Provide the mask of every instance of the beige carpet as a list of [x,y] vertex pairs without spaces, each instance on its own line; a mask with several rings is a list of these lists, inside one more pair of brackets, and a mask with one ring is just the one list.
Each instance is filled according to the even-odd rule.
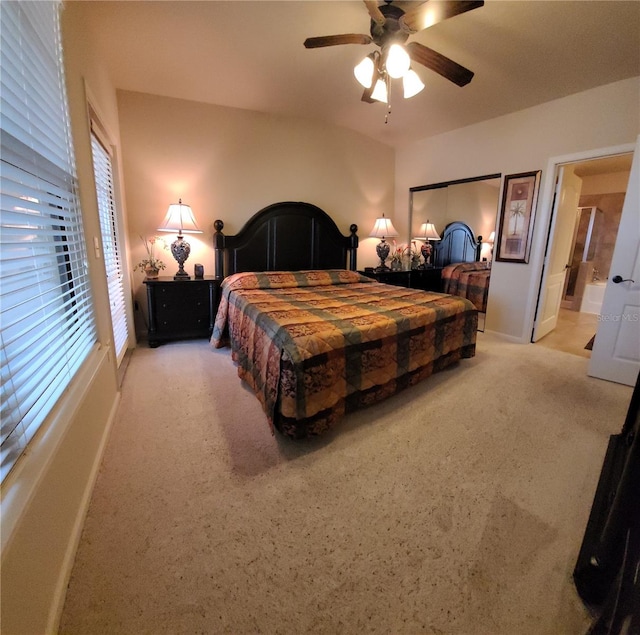
[[575,591],[571,578],[609,435],[621,429],[632,389],[587,377],[584,358],[540,347],[504,343],[489,334],[479,334],[478,355],[383,403],[350,416],[334,432],[313,441],[298,442],[272,437],[256,398],[241,385],[227,350],[213,351],[205,341],[175,343],[134,351],[124,384],[122,402],[93,497],[68,592],[60,632],[69,634],[328,633],[585,634],[590,619]]

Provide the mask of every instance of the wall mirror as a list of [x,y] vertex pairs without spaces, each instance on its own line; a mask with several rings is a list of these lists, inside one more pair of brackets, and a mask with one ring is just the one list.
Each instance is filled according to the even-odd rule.
[[[498,211],[501,180],[501,174],[492,174],[471,178],[414,187],[410,188],[409,217],[411,236],[417,236],[422,223],[432,222],[440,234],[446,225],[454,221],[462,221],[470,227],[476,236],[481,235],[486,242],[495,229]],[[490,245],[486,243],[483,247],[482,257],[489,259],[491,254]]]
[[418,236],[421,225],[427,222],[433,223],[440,236],[448,224],[458,220],[468,225],[476,237],[483,236],[481,259],[492,260],[493,245],[489,242],[491,234],[495,231],[500,199],[501,174],[490,174],[471,178],[414,187],[410,188],[409,225],[412,237]]

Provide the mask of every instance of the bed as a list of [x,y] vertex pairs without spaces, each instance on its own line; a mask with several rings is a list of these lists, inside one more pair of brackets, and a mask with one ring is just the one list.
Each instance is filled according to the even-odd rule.
[[[463,298],[382,284],[358,274],[356,270],[357,227],[352,224],[349,235],[343,236],[327,213],[308,203],[279,203],[257,213],[236,236],[224,236],[222,221],[215,223],[216,276],[222,280],[221,297],[211,341],[217,347],[229,345],[240,376],[254,390],[272,427],[289,437],[302,438],[320,434],[337,423],[345,414],[380,401],[454,363],[475,354],[477,311],[471,302]],[[295,244],[293,252],[287,248],[292,238]]]
[[442,268],[442,292],[466,298],[472,302],[479,312],[486,313],[491,267],[489,262],[480,260],[482,237],[476,238],[469,226],[462,222],[456,220],[445,227],[441,241],[434,247],[434,265]]

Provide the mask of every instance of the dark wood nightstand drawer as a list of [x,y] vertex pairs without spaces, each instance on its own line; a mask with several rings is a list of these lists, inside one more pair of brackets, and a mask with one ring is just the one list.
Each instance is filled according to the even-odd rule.
[[195,331],[201,332],[207,331],[209,327],[209,310],[206,305],[199,310],[187,311],[182,311],[178,309],[174,309],[166,311],[158,310],[156,314],[161,316],[157,318],[157,327],[159,331],[175,333],[179,333]]

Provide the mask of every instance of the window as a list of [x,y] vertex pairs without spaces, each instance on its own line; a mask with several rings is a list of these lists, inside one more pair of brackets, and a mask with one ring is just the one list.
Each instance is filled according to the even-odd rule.
[[1,480],[9,472],[95,345],[97,341],[81,216],[76,195],[76,180],[63,71],[58,2],[4,2],[0,3],[1,34],[0,59],[1,116],[0,123],[1,161],[0,188],[1,199],[0,214],[0,361],[1,383]]
[[128,328],[127,324],[122,261],[120,253],[118,227],[114,191],[112,157],[106,137],[94,113],[92,113],[91,128],[91,139],[94,175],[100,221],[103,250],[107,278],[114,342],[118,364],[122,361],[128,347]]

